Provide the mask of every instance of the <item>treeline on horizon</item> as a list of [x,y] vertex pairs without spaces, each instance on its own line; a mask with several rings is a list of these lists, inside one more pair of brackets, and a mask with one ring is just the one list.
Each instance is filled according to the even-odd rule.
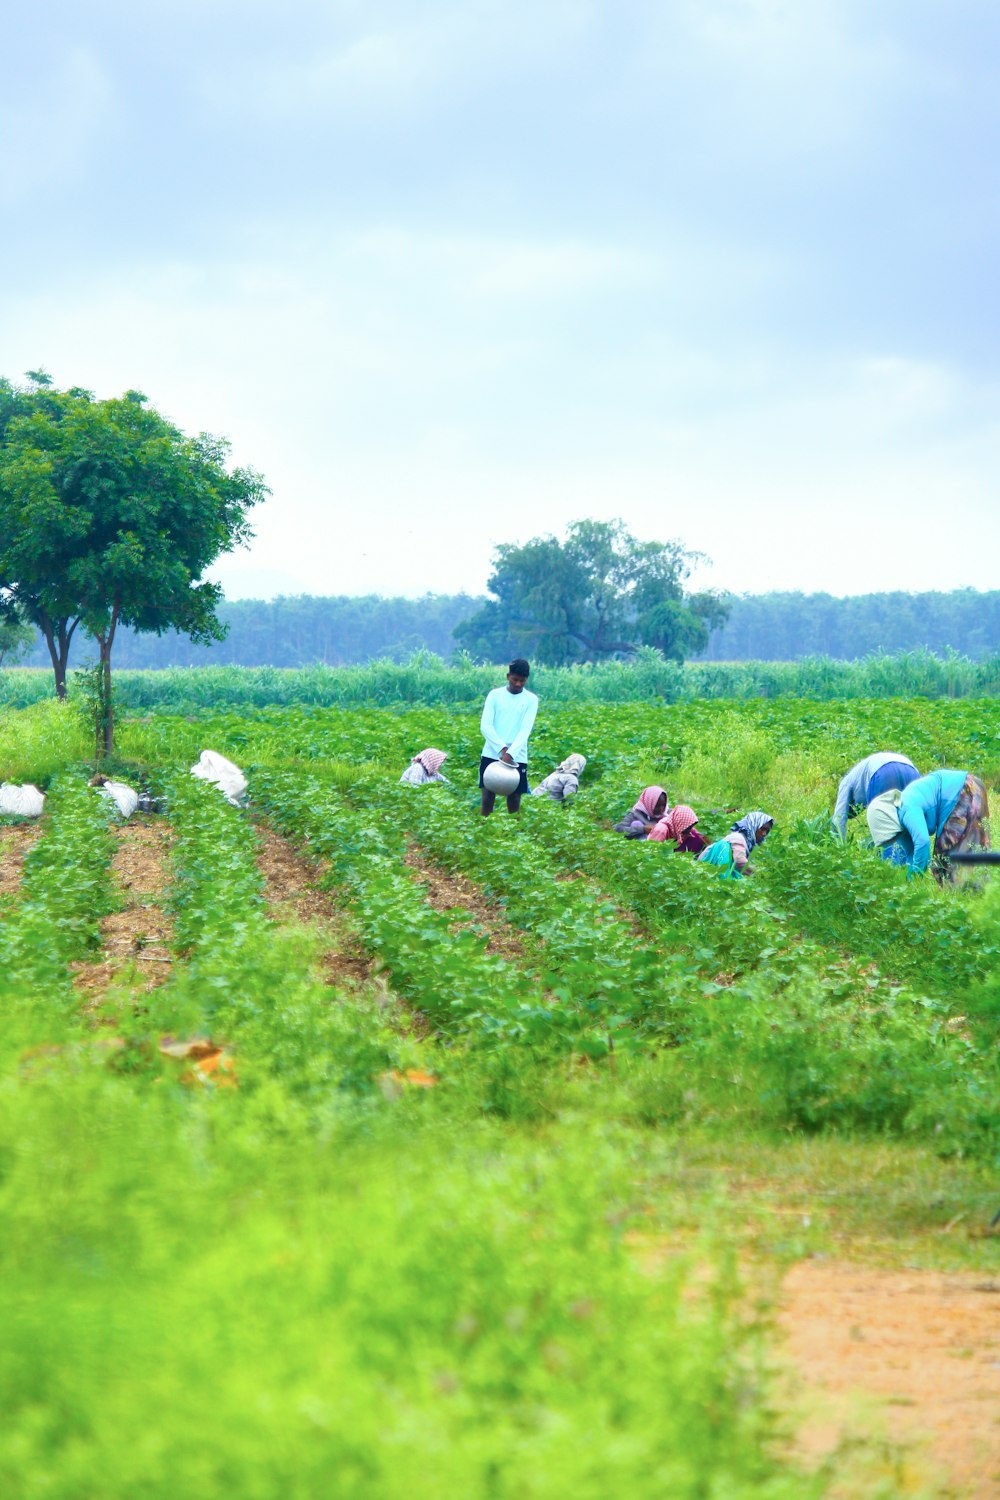
[[[308,595],[223,602],[218,612],[229,631],[225,641],[202,647],[173,632],[160,637],[120,630],[116,646],[116,664],[123,668],[148,669],[197,666],[298,667],[313,665],[350,666],[381,659],[403,663],[416,651],[429,651],[448,660],[456,651],[453,629],[482,605],[480,596],[431,594],[416,600],[373,595],[320,597]],[[1000,647],[1000,592],[967,589],[944,592],[867,594],[840,598],[821,593],[780,592],[730,597],[728,621],[714,632],[700,661],[795,661],[816,656],[851,662],[872,654],[910,651],[955,652],[978,661]],[[93,660],[97,647],[81,635],[73,643],[71,666]],[[51,664],[40,636],[20,664],[45,667]]]

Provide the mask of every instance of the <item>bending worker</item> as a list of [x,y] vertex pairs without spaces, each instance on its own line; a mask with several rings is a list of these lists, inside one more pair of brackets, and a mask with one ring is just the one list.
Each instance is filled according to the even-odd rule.
[[587,763],[586,759],[582,754],[574,753],[566,757],[560,764],[557,769],[544,778],[532,791],[533,796],[546,796],[558,802],[565,801],[578,793],[580,778]]
[[931,837],[935,840],[935,854],[943,856],[988,846],[987,824],[989,813],[987,789],[980,778],[963,770],[941,769],[914,781],[901,793],[895,790],[884,793],[870,803],[867,816],[872,837],[883,858],[897,864],[905,864],[909,875],[922,874],[929,866],[931,854]]
[[832,819],[834,829],[842,839],[846,837],[847,819],[866,809],[874,797],[893,790],[903,790],[921,774],[909,758],[895,752],[876,752],[856,763],[841,779]]
[[448,779],[441,772],[441,767],[449,754],[434,748],[428,747],[412,757],[411,761],[400,777],[400,783],[418,786],[431,783],[448,784]]
[[525,658],[516,658],[509,663],[506,687],[493,689],[486,697],[481,719],[484,742],[480,763],[479,784],[482,790],[481,812],[484,817],[492,814],[497,796],[483,785],[483,774],[490,763],[498,760],[518,768],[520,775],[518,787],[506,797],[508,813],[518,814],[522,794],[530,792],[527,777],[528,741],[538,708],[538,697],[525,688],[531,668]]
[[753,873],[753,867],[748,863],[750,852],[763,844],[774,826],[774,818],[759,809],[750,812],[731,826],[730,831],[720,839],[708,846],[699,856],[699,861],[717,867],[720,879],[741,879],[744,875]]

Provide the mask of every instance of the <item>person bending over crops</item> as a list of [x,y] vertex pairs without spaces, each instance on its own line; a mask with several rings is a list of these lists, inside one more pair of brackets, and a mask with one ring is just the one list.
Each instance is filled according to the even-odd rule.
[[621,833],[628,839],[647,839],[653,827],[668,811],[668,799],[666,790],[657,784],[645,788],[624,818],[614,825],[614,831]]
[[140,795],[126,783],[110,779],[102,773],[96,773],[89,781],[89,785],[97,790],[104,797],[114,803],[123,818],[128,819],[140,808]]
[[573,753],[566,757],[560,764],[557,769],[541,781],[532,791],[533,796],[546,796],[559,802],[564,801],[577,794],[581,775],[587,764],[586,758],[581,754]]
[[33,784],[17,784],[4,781],[0,785],[0,816],[29,817],[40,817],[44,809],[45,795]]
[[415,755],[400,777],[400,783],[417,786],[432,783],[449,784],[447,779],[440,773],[440,769],[449,754],[433,748],[427,748]]
[[738,879],[753,872],[753,868],[749,863],[749,856],[753,849],[763,843],[774,826],[773,818],[759,809],[750,812],[731,826],[730,831],[721,839],[708,846],[699,857],[700,861],[716,867],[721,879]]
[[481,815],[487,817],[493,812],[497,794],[484,785],[484,773],[491,764],[498,761],[518,769],[520,775],[517,787],[505,796],[509,814],[518,814],[522,795],[530,791],[527,777],[528,741],[537,713],[538,697],[525,688],[531,668],[526,658],[516,658],[509,663],[506,687],[493,689],[487,696],[481,718],[481,730],[485,738],[480,761]]
[[832,819],[832,826],[842,840],[846,835],[847,820],[866,808],[875,797],[894,789],[902,791],[921,774],[909,758],[894,752],[877,752],[856,763],[841,779]]
[[707,847],[707,842],[697,828],[698,816],[692,808],[683,804],[678,804],[661,818],[652,828],[648,835],[649,841],[660,842],[673,842],[675,852],[684,852],[699,856]]
[[[881,794],[869,804],[867,816],[872,837],[883,858],[906,867],[909,876],[925,873],[930,862],[933,837],[935,858],[989,846],[988,826],[989,810],[987,789],[979,777],[963,770],[941,769],[913,781],[902,791],[894,789]],[[953,872],[943,863],[935,872],[939,880],[946,873],[953,880]]]

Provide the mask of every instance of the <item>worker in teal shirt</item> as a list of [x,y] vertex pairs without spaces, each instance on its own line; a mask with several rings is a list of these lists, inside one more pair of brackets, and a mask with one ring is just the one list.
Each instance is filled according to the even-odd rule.
[[[923,874],[929,866],[931,854],[931,840],[940,836],[958,804],[970,775],[964,770],[942,769],[916,779],[902,791],[888,792],[877,798],[869,807],[869,824],[885,858],[901,864],[900,845],[908,852],[906,862],[909,875]],[[886,838],[895,824],[893,811],[898,819],[898,833]]]

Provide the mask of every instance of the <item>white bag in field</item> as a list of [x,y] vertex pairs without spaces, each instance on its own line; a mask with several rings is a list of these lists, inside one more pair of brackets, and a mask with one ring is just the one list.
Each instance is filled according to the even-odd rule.
[[191,775],[217,786],[233,805],[239,805],[248,785],[246,778],[238,767],[219,753],[209,750],[204,750],[195,766],[191,768]]
[[108,780],[96,789],[104,796],[113,801],[124,818],[128,819],[137,810],[139,803],[139,796],[132,787],[125,783]]
[[28,817],[39,817],[43,811],[45,798],[38,788],[31,784],[19,785],[5,782],[0,785],[0,815]]

